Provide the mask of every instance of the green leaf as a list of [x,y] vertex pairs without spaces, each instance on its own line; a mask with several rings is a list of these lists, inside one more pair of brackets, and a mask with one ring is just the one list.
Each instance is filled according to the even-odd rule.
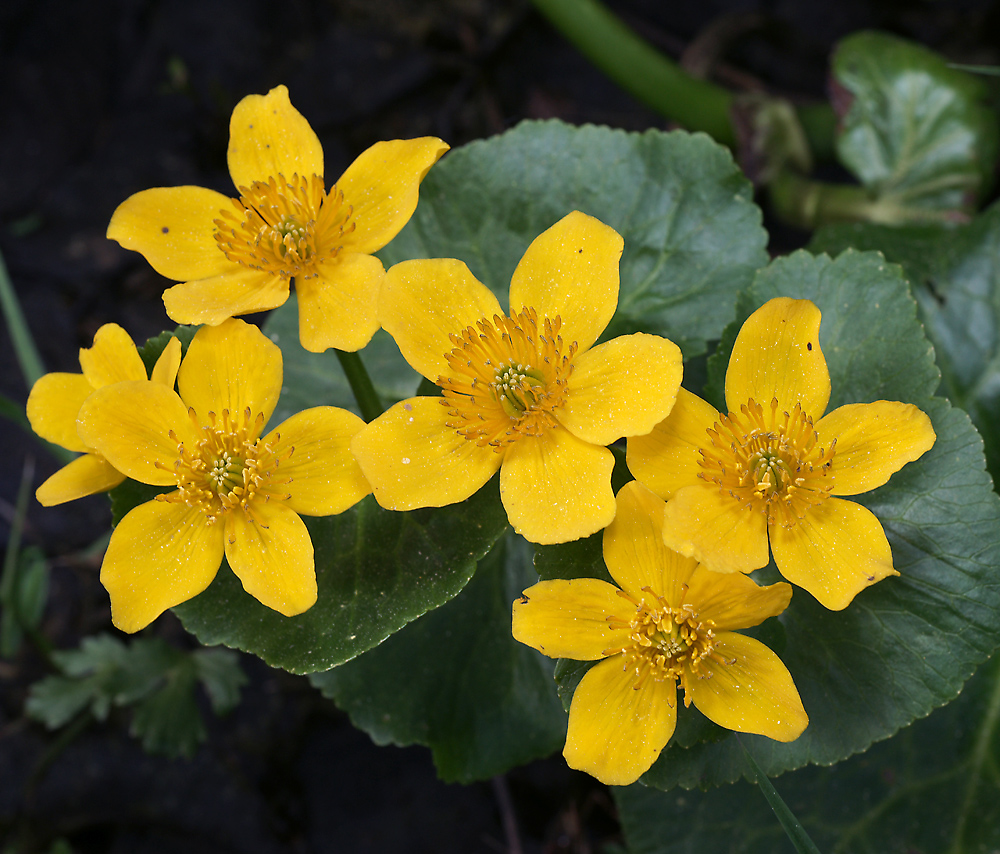
[[[995,759],[1000,749],[1000,659],[993,659],[970,679],[957,700],[890,739],[832,768],[807,768],[782,776],[775,786],[821,850],[846,854],[869,852],[939,852],[945,854],[994,851],[1000,848],[1000,786]],[[794,850],[750,782],[704,791],[661,792],[638,784],[612,790],[630,854],[701,854],[712,850],[737,854],[785,854]]]
[[[329,405],[341,407],[360,415],[353,393],[335,352],[313,353],[305,350],[299,342],[297,302],[294,293],[283,306],[271,313],[263,327],[263,332],[282,349],[284,376],[282,394],[271,421],[274,426],[295,413],[314,406]],[[415,394],[421,377],[405,362],[392,337],[380,329],[360,355],[382,403],[387,406]]]
[[704,351],[730,319],[735,295],[750,282],[755,271],[766,263],[766,234],[761,227],[761,213],[752,201],[752,188],[727,151],[703,134],[652,130],[639,134],[593,126],[573,127],[557,121],[524,122],[508,132],[488,140],[474,142],[448,154],[424,179],[416,213],[397,238],[378,254],[387,265],[414,258],[454,257],[466,262],[475,276],[491,288],[506,307],[510,277],[532,239],[573,210],[583,211],[614,227],[625,238],[618,312],[607,332],[608,336],[640,331],[662,334],[677,343],[688,357]]
[[472,581],[453,601],[413,622],[377,648],[340,667],[311,677],[314,684],[349,714],[353,723],[368,733],[377,744],[421,744],[430,747],[440,776],[443,780],[465,782],[487,778],[520,764],[549,754],[561,746],[565,735],[565,716],[551,689],[552,662],[513,640],[510,627],[511,602],[536,579],[530,568],[530,545],[510,534],[482,561]]
[[311,609],[296,617],[286,617],[263,606],[245,592],[225,562],[215,580],[205,592],[174,609],[184,625],[206,645],[220,644],[251,652],[270,664],[298,674],[326,670],[374,647],[415,618],[453,598],[466,585],[478,562],[507,526],[495,478],[465,503],[404,513],[381,509],[370,496],[340,516],[304,518],[314,545],[319,599]]
[[164,681],[159,690],[149,693],[137,702],[133,714],[130,735],[141,739],[144,748],[147,752],[175,757],[181,756],[192,757],[198,746],[208,735],[195,698],[195,688],[197,684],[197,669],[191,656],[182,655],[163,675]]
[[[848,251],[835,260],[802,252],[777,260],[762,271],[738,306],[738,321],[722,336],[719,353],[708,362],[717,385],[739,326],[750,313],[776,295],[812,299],[823,313],[819,339],[831,374],[832,394],[828,410],[847,403],[888,399],[915,403],[929,415],[938,437],[933,449],[895,474],[885,486],[852,499],[871,509],[884,525],[899,577],[889,578],[864,591],[842,612],[827,611],[802,589],[796,589],[786,613],[750,632],[777,651],[793,676],[811,723],[800,738],[786,745],[757,736],[740,736],[755,760],[770,777],[809,763],[830,764],[863,750],[954,698],[968,676],[1000,643],[1000,504],[984,468],[981,441],[964,413],[932,395],[938,380],[931,349],[916,318],[916,307],[900,271],[877,254]],[[732,734],[686,721],[692,710],[680,708],[678,727],[696,727],[683,738],[673,739],[643,781],[659,788],[706,786],[735,780],[746,772],[741,750]],[[774,565],[758,573],[762,582],[778,579]]]
[[180,341],[182,349],[182,358],[185,354],[194,336],[200,327],[196,326],[183,326],[178,326],[172,331],[165,331],[154,337],[147,340],[145,344],[137,349],[143,361],[147,373],[150,377],[157,360],[165,349],[171,338],[176,337]]
[[1000,205],[995,204],[967,225],[956,227],[893,228],[870,225],[827,228],[817,233],[812,245],[818,250],[833,253],[851,247],[881,250],[889,260],[902,265],[913,287],[927,334],[934,345],[942,376],[941,390],[953,403],[967,411],[983,436],[989,468],[995,479],[1000,475],[1000,290]]
[[885,222],[896,222],[957,218],[969,213],[991,184],[997,152],[997,115],[983,102],[988,92],[982,81],[948,66],[943,58],[928,49],[884,33],[866,32],[853,34],[840,43],[834,56],[832,72],[835,80],[834,102],[841,116],[837,147],[840,159],[881,203]]
[[214,712],[221,716],[233,710],[239,703],[241,687],[246,684],[248,680],[239,663],[239,656],[229,649],[197,649],[192,655],[198,678],[206,689]]

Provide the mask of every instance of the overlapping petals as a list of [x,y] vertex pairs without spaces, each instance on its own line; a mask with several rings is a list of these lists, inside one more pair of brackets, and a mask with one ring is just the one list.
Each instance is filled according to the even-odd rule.
[[831,394],[829,374],[819,341],[820,312],[811,301],[775,298],[747,319],[735,342],[726,379],[727,416],[684,390],[670,415],[647,435],[628,440],[628,466],[636,477],[667,501],[663,536],[668,545],[720,572],[748,572],[766,565],[770,551],[781,574],[808,591],[829,609],[844,609],[862,589],[896,572],[882,526],[868,509],[834,497],[856,495],[885,484],[891,475],[932,448],[936,436],[927,415],[911,404],[886,401],[846,405],[824,415]]
[[265,95],[250,95],[238,103],[231,117],[228,165],[239,198],[232,199],[214,191],[194,186],[148,189],[131,196],[113,213],[107,236],[142,254],[161,275],[181,282],[163,293],[168,316],[181,323],[220,325],[227,317],[272,309],[286,302],[293,278],[298,288],[301,342],[306,349],[319,352],[332,347],[354,351],[366,345],[378,327],[376,304],[385,270],[372,253],[386,245],[408,221],[416,206],[421,180],[449,146],[432,137],[379,142],[360,155],[335,185],[325,188],[322,145],[307,121],[290,103],[286,87],[280,85]]
[[411,366],[444,389],[444,398],[411,398],[368,424],[351,445],[380,505],[398,510],[453,503],[467,498],[500,468],[502,499],[514,530],[536,543],[562,542],[589,535],[609,524],[615,513],[610,479],[614,456],[604,446],[622,437],[649,431],[673,406],[681,378],[681,354],[673,342],[649,334],[626,336],[592,347],[614,315],[618,296],[618,264],[624,242],[613,229],[577,211],[559,221],[530,244],[511,281],[509,314],[504,315],[494,295],[458,260],[418,260],[399,263],[387,273],[380,300],[380,319]]
[[[27,416],[34,431],[43,438],[66,449],[84,454],[48,478],[36,491],[36,498],[43,506],[52,506],[112,489],[126,477],[77,434],[77,416],[83,404],[96,389],[123,381],[147,381],[146,369],[133,342],[125,330],[116,324],[105,324],[96,332],[93,347],[80,349],[81,374],[52,373],[42,376],[33,386],[26,405]],[[180,357],[180,342],[172,338],[154,367],[151,379],[164,386],[173,386]]]
[[81,440],[104,456],[116,469],[141,482],[177,488],[129,511],[116,528],[102,567],[102,581],[110,594],[114,624],[126,631],[138,631],[165,610],[200,593],[212,582],[224,555],[246,590],[265,605],[289,617],[308,609],[317,598],[312,542],[300,515],[325,515],[344,511],[371,491],[347,446],[364,423],[351,413],[332,407],[316,407],[293,416],[262,437],[263,428],[275,407],[283,379],[280,350],[255,327],[233,318],[216,327],[205,326],[196,334],[178,370],[178,392],[153,381],[127,380],[94,390],[79,411],[78,430]]
[[665,503],[638,482],[630,482],[617,495],[617,514],[604,533],[604,559],[618,587],[593,578],[543,581],[530,588],[513,604],[513,637],[549,656],[600,661],[584,675],[572,698],[564,756],[571,767],[582,770],[611,785],[628,785],[645,773],[668,742],[675,728],[677,682],[684,688],[685,705],[693,703],[715,723],[737,731],[762,734],[779,741],[794,741],[809,722],[789,672],[774,653],[758,641],[730,631],[753,626],[784,611],[791,599],[791,587],[784,582],[761,588],[745,576],[718,574],[666,547],[662,538]]

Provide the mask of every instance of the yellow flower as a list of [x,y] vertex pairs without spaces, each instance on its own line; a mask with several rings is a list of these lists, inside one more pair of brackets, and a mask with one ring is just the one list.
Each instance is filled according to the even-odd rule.
[[181,323],[218,325],[228,317],[276,308],[287,300],[291,278],[295,279],[299,303],[300,339],[304,348],[318,353],[332,347],[352,351],[364,347],[377,329],[376,304],[384,272],[381,262],[371,255],[398,234],[416,208],[420,181],[449,146],[432,137],[379,142],[360,155],[328,192],[325,188],[323,152],[319,140],[304,117],[290,104],[286,87],[278,85],[265,96],[249,95],[236,106],[231,119],[228,166],[241,198],[235,200],[212,190],[191,186],[147,189],[128,198],[114,213],[106,236],[139,253],[163,276],[184,282],[163,293],[168,316]]
[[[36,491],[36,498],[43,506],[51,506],[112,489],[126,478],[102,456],[84,443],[77,434],[77,415],[83,403],[96,388],[126,380],[147,380],[146,369],[130,336],[118,324],[105,324],[95,334],[93,347],[80,349],[81,374],[56,372],[44,375],[33,386],[26,405],[27,416],[33,430],[41,437],[64,448],[84,454],[49,477]],[[152,380],[172,388],[180,360],[180,342],[172,337],[152,371]]]
[[627,464],[636,478],[668,501],[664,529],[665,544],[721,572],[748,572],[768,564],[768,542],[781,575],[810,593],[828,609],[843,610],[862,589],[896,572],[887,540],[879,520],[862,505],[835,497],[857,495],[885,484],[891,475],[932,448],[936,437],[928,417],[913,405],[887,401],[845,405],[823,416],[830,397],[830,376],[818,341],[821,313],[811,301],[780,298],[769,301],[746,320],[734,344],[724,386],[729,414],[723,416],[707,403],[682,389],[672,413],[648,435],[628,441]]
[[624,241],[613,229],[577,211],[565,217],[533,241],[514,272],[510,287],[510,314],[504,314],[495,296],[458,260],[418,260],[399,263],[388,271],[380,304],[380,320],[412,367],[443,388],[443,397],[415,397],[395,405],[358,434],[351,446],[381,506],[396,510],[448,505],[468,498],[501,469],[500,493],[512,526],[527,539],[541,543],[563,542],[591,534],[609,524],[616,511],[610,481],[614,460],[606,445],[621,437],[647,432],[672,409],[682,371],[680,350],[669,340],[646,334],[626,335],[592,347],[616,311],[619,287],[618,264]]
[[647,771],[669,740],[676,725],[676,687],[679,680],[687,706],[692,702],[707,718],[728,729],[764,735],[783,742],[796,740],[809,722],[789,672],[773,652],[757,640],[730,631],[757,625],[783,611],[790,601],[791,587],[783,582],[760,588],[746,576],[715,573],[667,548],[662,541],[664,502],[635,480],[619,491],[617,516],[603,534],[604,559],[612,577],[622,589],[595,578],[543,581],[526,590],[513,606],[513,637],[548,656],[600,662],[585,673],[572,698],[564,756],[568,764],[610,785],[629,785]]
[[260,433],[275,408],[282,382],[281,351],[254,326],[232,319],[216,327],[204,326],[195,336],[177,374],[178,393],[160,383],[132,380],[102,387],[89,396],[79,412],[78,431],[82,439],[128,477],[151,485],[177,488],[131,510],[115,528],[101,569],[101,580],[110,594],[114,624],[129,633],[145,627],[165,610],[198,594],[211,584],[224,555],[246,591],[268,607],[290,616],[307,610],[317,597],[312,542],[300,515],[332,515],[346,510],[371,491],[348,450],[349,440],[364,423],[352,413],[332,407],[318,407],[295,414],[262,438]]

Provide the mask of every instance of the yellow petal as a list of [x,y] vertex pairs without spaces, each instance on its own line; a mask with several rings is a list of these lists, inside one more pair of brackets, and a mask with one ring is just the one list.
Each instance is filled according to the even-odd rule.
[[664,520],[664,540],[668,547],[694,558],[715,572],[750,572],[769,563],[766,517],[763,513],[745,508],[727,494],[722,494],[714,483],[681,488],[667,503]]
[[269,91],[267,95],[248,95],[238,103],[231,116],[228,161],[230,174],[237,188],[248,187],[255,181],[266,182],[270,177],[282,175],[288,180],[295,174],[306,177],[324,175],[323,151],[318,138],[305,118],[291,105],[286,86],[280,85]]
[[731,730],[763,735],[781,742],[794,741],[808,725],[808,718],[789,672],[777,656],[759,641],[734,633],[724,633],[717,637],[715,651],[725,663],[703,659],[700,665],[704,678],[689,675],[687,682],[693,702],[704,715],[717,724]]
[[248,269],[234,263],[223,274],[208,278],[201,278],[173,286],[163,293],[163,301],[167,315],[177,323],[218,325],[231,316],[260,312],[272,309],[284,304],[289,296],[289,282],[266,271]]
[[36,489],[36,499],[44,506],[53,506],[94,494],[110,490],[124,481],[125,477],[98,454],[84,454],[57,471]]
[[615,500],[611,485],[611,474],[614,464],[613,455],[607,448],[584,442],[558,426],[537,437],[524,436],[507,448],[501,470],[500,491],[509,522],[517,533],[532,542],[544,544],[566,542],[588,536],[607,526],[615,516]]
[[626,457],[629,470],[636,478],[662,498],[669,500],[678,489],[702,482],[698,476],[703,471],[699,449],[708,445],[709,438],[706,433],[720,417],[715,408],[684,388],[680,388],[673,408],[668,416],[645,435],[628,437]]
[[250,521],[243,512],[227,513],[225,525],[225,552],[230,566],[247,592],[267,607],[286,616],[293,616],[309,609],[318,599],[313,548],[308,530],[298,515],[279,501],[253,502],[251,509],[256,522]]
[[742,573],[725,573],[713,572],[700,564],[689,580],[685,601],[693,606],[699,619],[712,621],[717,631],[756,626],[770,617],[779,615],[787,608],[792,596],[792,587],[782,582],[762,587]]
[[659,336],[637,333],[616,338],[583,353],[575,359],[567,387],[567,401],[558,414],[559,421],[579,438],[594,444],[607,445],[622,437],[647,434],[668,415],[675,402],[682,375],[682,359],[680,350],[673,342]]
[[619,261],[623,248],[623,239],[615,230],[590,216],[576,211],[566,216],[536,238],[528,248],[513,274],[510,289],[510,308],[514,314],[526,306],[536,308],[540,318],[560,316],[563,323],[561,334],[566,343],[576,341],[581,351],[588,349],[606,328],[617,307],[619,288]]
[[279,480],[290,479],[290,483],[276,486],[275,491],[290,494],[283,504],[297,513],[322,516],[342,513],[372,491],[350,449],[350,441],[366,424],[353,413],[335,407],[325,406],[308,409],[290,417],[267,436],[264,441],[273,447],[276,456],[281,457],[289,449],[293,449],[290,457],[282,460],[275,474]]
[[135,632],[145,627],[164,611],[197,595],[206,589],[216,575],[223,556],[223,533],[220,525],[208,526],[201,511],[179,503],[150,501],[135,508],[126,515],[113,532],[101,569],[101,582],[110,594],[113,624],[122,631]]
[[[87,445],[103,455],[114,468],[131,478],[151,485],[172,485],[176,483],[173,466],[178,457],[178,442],[194,446],[201,437],[196,433],[185,406],[175,392],[160,383],[144,381],[118,383],[93,391],[81,408],[77,424],[79,435]],[[174,430],[175,440],[167,435]],[[167,468],[157,468],[156,462]]]
[[316,278],[295,279],[298,299],[300,340],[303,347],[311,352],[323,352],[330,348],[353,352],[364,347],[378,329],[377,305],[385,274],[381,262],[376,258],[366,255],[347,253],[339,256],[332,262],[318,266]]
[[100,327],[94,337],[94,342],[92,348],[82,348],[79,353],[80,364],[84,375],[94,389],[116,382],[147,380],[146,369],[131,338],[123,328],[111,322]]
[[619,650],[629,642],[628,628],[611,629],[607,618],[614,615],[627,623],[635,613],[635,607],[619,595],[618,589],[604,581],[592,578],[542,581],[524,591],[523,596],[513,603],[512,633],[515,639],[550,657],[580,660],[596,660],[606,657],[608,650]]
[[814,426],[823,446],[836,439],[836,450],[833,462],[834,484],[833,495],[857,495],[885,484],[893,473],[917,459],[933,446],[936,436],[928,416],[915,406],[898,402],[878,401],[873,403],[845,405],[828,414]]
[[238,266],[224,255],[214,236],[217,229],[215,222],[223,209],[231,209],[232,203],[228,197],[212,190],[193,186],[146,189],[129,197],[114,212],[107,231],[107,237],[118,242],[123,248],[139,252],[159,274],[176,281],[186,281],[217,276]]
[[445,356],[455,347],[449,336],[460,333],[484,318],[489,320],[504,313],[493,293],[475,278],[463,262],[452,259],[422,259],[398,263],[387,271],[379,304],[379,318],[382,325],[394,339],[406,361],[417,371],[432,381],[451,372]]
[[351,449],[372,489],[379,504],[387,509],[400,510],[449,505],[467,499],[487,482],[499,468],[503,457],[490,447],[481,447],[463,437],[444,423],[452,419],[438,397],[415,397],[396,404],[360,431],[351,442]]
[[676,684],[674,680],[657,681],[647,677],[637,690],[635,674],[624,671],[621,655],[596,664],[584,676],[574,694],[570,710],[564,757],[571,768],[586,772],[607,785],[627,785],[633,783],[650,768],[673,734],[676,722]]
[[434,136],[416,139],[384,141],[376,143],[360,155],[348,168],[337,182],[336,188],[344,194],[345,203],[353,209],[350,220],[355,229],[344,237],[344,247],[353,252],[370,254],[380,249],[396,236],[413,214],[418,200],[419,185],[431,167],[450,147]]
[[155,364],[150,376],[152,381],[161,383],[169,388],[173,389],[181,359],[181,353],[182,349],[180,341],[175,337],[171,337]]
[[[660,608],[655,598],[662,595],[670,606],[677,606],[681,598],[681,586],[687,583],[697,565],[696,561],[666,547],[663,540],[664,501],[637,481],[632,481],[623,486],[616,497],[617,511],[614,519],[605,529],[603,537],[603,553],[608,570],[616,582],[634,598],[647,600],[651,608]],[[643,588],[650,592],[644,596]]]
[[43,375],[34,383],[26,404],[26,413],[33,431],[42,438],[72,451],[85,452],[89,449],[78,435],[76,421],[81,406],[93,391],[93,387],[82,374],[76,374],[56,372]]
[[766,408],[775,397],[780,406],[790,411],[798,402],[807,415],[818,421],[826,408],[830,394],[830,380],[826,362],[819,345],[820,311],[811,301],[775,297],[751,315],[744,324],[736,339],[726,376],[726,401],[730,412],[738,412],[750,397]]
[[773,525],[770,530],[771,546],[777,568],[787,580],[810,593],[829,610],[840,610],[846,607],[860,591],[888,576],[900,574],[893,568],[891,551],[880,522],[869,510],[856,503],[835,498],[829,498],[821,504],[812,508],[791,529]]
[[282,383],[282,357],[280,349],[255,326],[236,319],[231,319],[218,326],[204,326],[197,332],[179,369],[178,386],[181,399],[196,410],[202,425],[207,423],[210,410],[220,417],[224,409],[240,418],[248,407],[254,417],[263,412],[265,424],[276,406]]

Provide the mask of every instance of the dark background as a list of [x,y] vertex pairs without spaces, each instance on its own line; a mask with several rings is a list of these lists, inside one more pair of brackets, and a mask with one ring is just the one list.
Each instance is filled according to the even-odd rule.
[[[229,114],[242,97],[283,83],[322,141],[330,181],[375,140],[435,135],[455,146],[503,131],[525,118],[558,118],[637,130],[670,125],[602,77],[537,14],[527,0],[96,0],[0,0],[0,247],[47,370],[79,372],[78,354],[104,322],[118,322],[139,342],[172,325],[159,298],[166,284],[138,254],[126,252],[103,236],[113,209],[129,195],[147,187],[195,184],[231,193],[226,164]],[[128,716],[115,714],[57,751],[56,737],[23,716],[27,687],[47,673],[43,660],[27,645],[14,660],[0,661],[0,850],[46,851],[61,838],[76,852],[476,852],[592,852],[619,838],[608,791],[555,758],[471,787],[440,784],[424,748],[377,748],[302,679],[270,670],[250,656],[242,660],[250,679],[240,709],[222,721],[211,720],[211,739],[191,761],[148,757],[128,735]],[[863,28],[883,28],[936,48],[955,61],[996,65],[1000,10],[993,2],[915,2],[703,0],[697,3],[615,0],[608,5],[659,48],[693,66],[712,64],[714,79],[739,90],[763,89],[795,99],[824,99],[829,51],[838,38]],[[42,546],[51,560],[52,586],[43,631],[59,648],[74,648],[84,636],[111,629],[107,598],[97,579],[101,556],[86,549],[110,524],[107,500],[100,496],[45,510],[32,501],[24,543]],[[0,531],[6,543],[18,485],[26,475],[37,485],[59,466],[21,427],[0,420]],[[0,394],[22,405],[28,393],[5,331],[0,336]],[[147,630],[182,647],[192,643],[169,613]],[[803,241],[805,236],[777,229],[780,251]]]

